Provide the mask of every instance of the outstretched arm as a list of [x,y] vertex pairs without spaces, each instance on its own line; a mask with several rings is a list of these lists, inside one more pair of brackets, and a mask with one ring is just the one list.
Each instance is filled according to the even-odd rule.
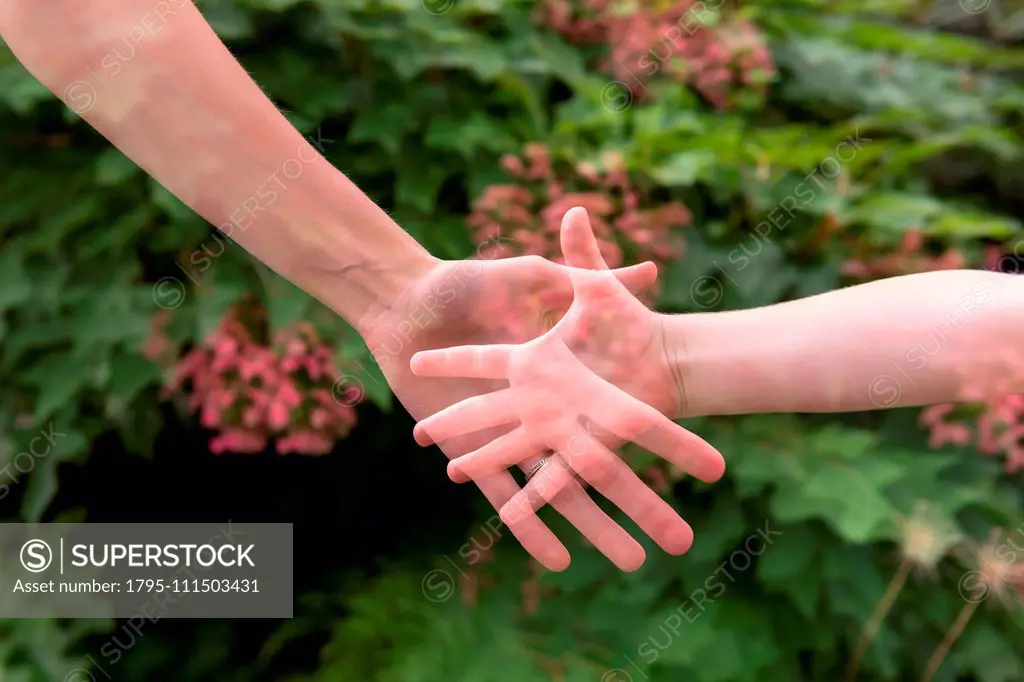
[[[408,359],[414,351],[468,343],[521,343],[540,334],[549,311],[564,311],[573,299],[568,269],[535,257],[490,261],[485,253],[470,261],[440,261],[429,254],[318,153],[317,147],[294,129],[235,60],[190,0],[0,0],[0,35],[34,76],[173,194],[263,262],[334,309],[359,330],[399,399],[417,419],[489,389],[487,382],[420,379],[408,372]],[[633,566],[643,561],[643,549],[580,489],[558,494],[551,504],[618,565]],[[565,547],[535,515],[512,530],[529,552],[551,570],[563,570],[570,561]],[[520,489],[505,471],[477,482],[494,507],[502,508]],[[654,279],[650,268],[616,272],[632,291],[645,289]],[[475,434],[442,447],[450,458],[478,449],[487,435]],[[373,376],[347,376],[355,386]]]
[[971,398],[970,389],[1009,393],[1024,390],[1024,357],[1013,353],[1024,352],[1024,278],[997,272],[963,270],[914,274],[867,283],[803,299],[750,310],[665,317],[670,372],[679,379],[683,416],[805,412],[841,412],[953,402]]
[[4,0],[0,5],[0,36],[33,75],[174,195],[271,268],[325,302],[358,327],[437,262],[352,183],[319,154],[322,139],[306,140],[282,115],[218,38],[191,0]]
[[[1024,384],[1024,361],[1013,353],[1024,346],[1024,280],[1010,275],[977,271],[940,272],[894,278],[754,310],[694,315],[655,314],[598,273],[574,271],[575,299],[567,315],[546,335],[528,344],[431,351],[413,357],[413,372],[452,376],[494,369],[510,380],[511,388],[456,404],[418,423],[417,438],[424,444],[517,418],[522,438],[497,441],[450,464],[449,473],[456,480],[475,478],[518,462],[540,444],[557,451],[577,474],[612,492],[628,480],[629,472],[598,447],[573,449],[571,442],[552,442],[551,434],[586,422],[632,440],[656,420],[639,415],[628,437],[612,427],[615,414],[626,418],[630,400],[582,379],[591,371],[610,385],[672,417],[770,412],[838,412],[967,400],[986,394],[1019,392]],[[713,449],[680,437],[656,451],[678,458],[676,465],[707,481],[718,479]],[[557,471],[545,481],[539,473],[503,510],[502,518],[514,528],[513,522],[565,487],[566,476]],[[567,260],[576,252],[582,264],[599,270],[601,262],[584,254],[597,248],[584,209],[568,211],[561,231]]]

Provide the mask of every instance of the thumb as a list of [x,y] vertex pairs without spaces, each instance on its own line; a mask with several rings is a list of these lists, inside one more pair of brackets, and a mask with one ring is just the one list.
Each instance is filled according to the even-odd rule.
[[592,270],[607,270],[608,266],[601,255],[598,243],[592,229],[587,211],[582,207],[573,207],[566,212],[561,223],[560,239],[563,256],[567,265],[571,267]]

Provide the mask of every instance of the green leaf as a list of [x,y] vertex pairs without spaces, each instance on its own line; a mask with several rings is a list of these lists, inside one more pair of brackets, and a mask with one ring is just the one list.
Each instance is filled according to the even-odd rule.
[[415,127],[417,123],[412,109],[394,104],[389,104],[378,110],[364,114],[359,117],[349,130],[348,139],[352,142],[374,142],[380,144],[391,156],[397,156],[403,135]]
[[189,296],[195,291],[196,311],[198,327],[198,338],[204,339],[217,330],[221,325],[226,314],[250,293],[244,282],[227,277],[218,277],[216,282],[205,281],[204,286],[195,290],[189,290]]
[[674,155],[652,172],[652,176],[661,184],[672,187],[681,186],[688,186],[703,178],[704,174],[716,164],[716,156],[711,150],[695,150]]
[[443,166],[422,164],[411,167],[405,167],[398,173],[395,190],[396,203],[410,206],[417,210],[428,214],[434,212],[439,196],[439,190],[449,174]]
[[2,249],[0,253],[0,315],[7,310],[19,306],[31,299],[33,291],[29,277],[20,259],[20,255],[15,249]]
[[21,504],[21,514],[28,523],[37,523],[41,521],[48,506],[55,496],[58,488],[57,471],[58,459],[48,457],[35,459],[36,465],[28,477],[26,492]]
[[144,387],[161,382],[161,376],[159,368],[146,358],[134,353],[118,354],[112,360],[111,378],[107,387],[108,396],[124,404],[130,403]]
[[56,352],[47,355],[23,375],[25,380],[39,389],[34,411],[36,420],[40,422],[61,409],[77,409],[77,402],[72,400],[73,396],[85,387],[89,380],[91,367],[84,358],[67,353]]
[[999,240],[1009,239],[1021,233],[1022,229],[1020,222],[1009,218],[974,212],[946,212],[927,227],[926,233],[930,236],[972,238],[989,238]]
[[[427,124],[424,142],[430,148],[441,150],[455,150],[467,159],[471,159],[483,152],[499,153],[517,151],[517,141],[502,122],[479,112],[474,112],[462,117],[443,114],[431,118]],[[419,168],[420,173],[429,168],[443,169],[443,166],[426,166]]]
[[896,193],[875,193],[868,196],[847,214],[846,218],[854,222],[862,222],[901,234],[909,228],[922,226],[928,223],[931,218],[941,213],[944,208],[941,202],[929,196]]
[[269,325],[272,332],[277,332],[291,327],[297,323],[308,319],[312,309],[318,302],[312,296],[268,268],[258,264],[256,270],[263,284],[265,292],[263,303],[267,313]]
[[783,534],[758,561],[758,575],[761,580],[772,583],[798,579],[810,568],[815,556],[815,549],[818,539],[805,524],[798,526],[777,528]]
[[149,183],[151,199],[154,205],[162,209],[171,220],[192,221],[196,219],[196,214],[185,204],[181,201],[172,193],[155,180],[151,178]]
[[345,335],[343,343],[336,350],[335,356],[343,374],[340,378],[348,385],[357,390],[361,396],[368,399],[384,412],[391,412],[393,395],[386,379],[369,349],[358,334],[354,332]]
[[254,30],[253,22],[249,14],[243,9],[230,0],[203,0],[201,4],[203,16],[222,39],[237,39],[250,37]]
[[104,186],[116,186],[122,184],[141,171],[138,166],[130,159],[113,146],[102,152],[96,160],[95,175],[97,183]]
[[1024,678],[1024,661],[1020,658],[1019,649],[1016,653],[1003,635],[989,624],[980,624],[975,628],[971,628],[965,635],[961,651],[963,657],[970,666],[968,670],[977,671],[978,682],[1012,682]]
[[854,468],[847,466],[828,465],[812,473],[803,487],[798,489],[789,488],[776,492],[772,499],[772,509],[782,522],[789,523],[815,518],[821,518],[831,525],[844,538],[853,543],[863,543],[883,537],[882,530],[888,528],[897,511],[881,493],[876,485]]

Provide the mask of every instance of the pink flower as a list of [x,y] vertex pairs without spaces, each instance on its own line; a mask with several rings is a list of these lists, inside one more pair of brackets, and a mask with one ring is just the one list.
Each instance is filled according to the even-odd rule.
[[276,448],[279,454],[294,453],[312,455],[328,454],[333,449],[333,441],[322,434],[306,431],[299,431],[278,439]]
[[279,401],[275,401],[270,404],[267,413],[267,421],[270,428],[276,431],[284,429],[289,424],[290,418],[290,411],[287,405]]
[[[244,327],[230,314],[218,330],[200,347],[183,357],[164,389],[186,393],[186,405],[190,411],[198,412],[202,426],[221,431],[209,442],[212,452],[255,452],[265,448],[270,435],[294,428],[278,444],[278,451],[320,454],[330,452],[336,439],[345,436],[356,421],[354,406],[362,397],[346,388],[343,405],[333,399],[333,377],[337,375],[331,349],[319,341],[311,325],[301,324],[279,335],[274,348],[265,347],[254,342]],[[310,399],[322,405],[306,410],[301,407]],[[293,376],[302,369],[306,377]]]
[[474,203],[466,224],[474,231],[478,242],[485,243],[500,235],[511,239],[492,255],[499,257],[518,255],[540,255],[556,262],[562,262],[558,233],[562,217],[569,208],[581,206],[587,209],[601,252],[610,267],[619,267],[624,261],[623,245],[638,260],[652,259],[666,261],[680,258],[683,252],[682,238],[672,229],[690,224],[693,218],[687,207],[678,202],[664,203],[641,209],[646,196],[626,173],[624,160],[618,154],[606,154],[601,161],[604,170],[587,163],[556,165],[549,151],[534,142],[523,148],[524,168],[541,168],[544,172],[543,182],[536,181],[537,173],[529,174],[516,184],[490,186]]
[[211,452],[218,454],[227,452],[246,453],[254,453],[263,450],[266,446],[266,438],[257,433],[241,430],[228,430],[213,438],[210,443]]

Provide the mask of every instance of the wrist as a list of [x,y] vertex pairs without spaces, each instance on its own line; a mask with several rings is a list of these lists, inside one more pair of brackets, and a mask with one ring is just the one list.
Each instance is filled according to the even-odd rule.
[[351,257],[323,269],[317,287],[324,292],[321,298],[327,305],[344,318],[365,338],[381,319],[394,308],[396,301],[441,262],[408,236],[409,243],[400,241],[381,253],[365,258]]
[[687,390],[687,375],[689,368],[687,357],[685,337],[685,330],[678,320],[679,316],[660,313],[655,313],[661,333],[661,337],[663,352],[663,370],[668,379],[668,384],[673,387],[674,397],[675,413],[665,415],[672,419],[681,419],[691,415],[692,409]]
[[665,352],[665,369],[678,396],[679,414],[671,415],[675,419],[712,415],[741,414],[740,399],[747,388],[743,377],[749,376],[747,363],[753,359],[748,347],[745,352],[743,346],[746,342],[736,320],[726,319],[731,313],[693,313],[689,314],[660,314]]

